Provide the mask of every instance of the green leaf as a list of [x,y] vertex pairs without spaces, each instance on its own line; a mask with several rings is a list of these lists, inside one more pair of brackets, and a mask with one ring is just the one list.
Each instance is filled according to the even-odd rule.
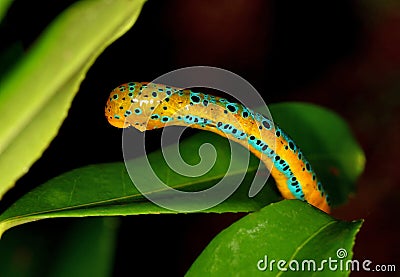
[[281,104],[271,105],[270,109],[274,120],[294,139],[310,162],[329,195],[333,206],[339,205],[347,201],[349,194],[354,193],[356,181],[363,171],[365,164],[365,156],[361,148],[354,138],[347,124],[336,114],[320,107],[311,104],[303,103],[283,103]]
[[[123,163],[111,163],[88,166],[71,171],[55,178],[29,192],[17,201],[0,216],[0,235],[6,230],[14,226],[28,222],[46,218],[67,217],[126,215],[158,213],[176,213],[176,212],[159,207],[146,199],[133,184],[128,174]],[[202,132],[182,142],[180,146],[180,153],[186,162],[193,165],[199,163],[199,156],[194,154],[194,149],[199,149],[201,145],[211,142],[216,149],[218,158],[212,169],[203,176],[194,178],[182,176],[170,170],[165,161],[160,150],[149,154],[148,158],[157,176],[164,181],[168,180],[169,187],[187,191],[195,191],[211,187],[217,183],[224,175],[230,163],[230,150],[228,140],[208,132]],[[248,197],[248,191],[259,162],[256,157],[251,156],[249,168],[243,165],[246,159],[233,161],[237,170],[229,177],[233,178],[239,175],[245,174],[245,178],[237,191],[226,201],[206,211],[207,212],[247,212],[257,210],[269,203],[276,201],[280,198],[271,185],[266,186],[262,192],[252,199]],[[141,167],[146,158],[140,157],[131,162]],[[247,149],[238,146],[239,157],[246,157]],[[188,200],[186,204],[188,209],[196,208],[196,204]],[[163,192],[158,191],[159,197],[167,197]],[[146,180],[147,176],[143,174],[137,178]],[[166,152],[173,146],[165,147]],[[209,159],[206,155],[203,159]]]
[[12,1],[13,0],[4,0],[0,1],[0,22],[4,16],[5,15],[8,8],[11,5]]
[[[142,196],[133,184],[127,173],[123,163],[93,165],[77,169],[57,177],[36,188],[19,199],[0,216],[0,235],[6,230],[17,225],[36,220],[48,218],[63,217],[129,215],[155,213],[174,213],[152,203]],[[283,126],[298,140],[301,147],[306,146],[305,152],[313,166],[319,161],[314,158],[320,158],[319,153],[327,153],[324,162],[319,164],[322,168],[331,164],[338,164],[340,169],[350,165],[349,172],[355,171],[359,168],[354,164],[347,165],[338,155],[330,155],[326,148],[331,145],[319,144],[312,145],[306,139],[318,137],[318,132],[324,131],[322,137],[332,135],[336,132],[341,132],[341,141],[349,140],[354,141],[346,127],[343,133],[341,128],[346,126],[340,119],[329,111],[311,105],[290,103],[286,104],[270,105],[275,118],[282,117],[279,123]],[[198,191],[212,186],[224,177],[230,161],[230,150],[228,141],[220,136],[207,132],[200,133],[184,141],[180,145],[181,155],[186,162],[192,165],[197,164],[200,159],[195,151],[205,143],[212,143],[217,151],[217,157],[216,162],[212,169],[203,176],[193,178],[181,176],[168,167],[160,150],[149,154],[148,158],[152,167],[161,180],[168,181],[168,186],[185,191]],[[248,198],[248,192],[259,162],[259,160],[252,155],[248,168],[244,165],[247,161],[246,157],[247,149],[241,147],[239,157],[233,163],[236,170],[229,178],[235,177],[240,174],[247,173],[244,180],[237,191],[229,198],[219,205],[204,212],[248,212],[258,210],[270,203],[279,200],[280,196],[276,191],[272,181],[264,187],[262,191],[253,198]],[[281,114],[290,114],[291,109],[301,108],[306,115],[300,113],[294,118],[284,118]],[[306,132],[292,133],[295,129],[304,124],[310,124],[314,127]],[[305,121],[310,111],[317,113],[321,121]],[[318,124],[325,124],[324,118],[337,128],[329,129],[318,128]],[[337,190],[344,191],[349,189],[341,186],[352,185],[351,180],[337,184]],[[142,180],[148,180],[146,174],[139,169],[137,179]],[[130,162],[138,166],[143,164],[144,158],[140,157]],[[189,199],[186,204],[188,209],[196,206]],[[165,197],[162,191],[154,191],[153,194]],[[208,151],[203,158],[207,160],[212,153]],[[360,148],[355,144],[356,149]]]
[[[301,265],[304,260],[315,260],[316,269],[320,267],[322,260],[332,259],[346,261],[351,259],[355,236],[361,225],[362,221],[347,222],[336,220],[308,205],[297,200],[285,200],[270,205],[257,212],[248,215],[236,222],[216,236],[196,260],[189,270],[187,276],[279,276],[283,275],[308,276],[349,276],[349,270],[330,270],[326,263],[323,271],[302,270],[292,271],[288,265],[296,266],[294,259]],[[338,249],[344,249],[348,254],[346,258],[340,259],[337,255]],[[288,271],[279,271],[276,264],[280,259],[287,262],[280,266]],[[271,260],[275,260],[271,267]],[[308,265],[304,264],[308,270]]]
[[2,116],[2,126],[0,130],[0,172],[2,172],[0,186],[0,198],[10,189],[18,178],[22,176],[39,157],[57,133],[59,127],[66,116],[68,109],[77,90],[87,71],[96,58],[106,47],[123,34],[133,25],[137,18],[144,2],[143,0],[131,1],[126,0],[110,1],[105,0],[97,1],[87,1],[77,2],[61,14],[43,33],[25,56],[2,81],[0,88],[0,112]]

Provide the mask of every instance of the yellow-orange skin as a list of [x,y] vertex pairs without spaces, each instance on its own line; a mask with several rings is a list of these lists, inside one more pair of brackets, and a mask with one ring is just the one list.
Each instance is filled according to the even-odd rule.
[[[171,87],[171,95],[167,94],[165,85],[134,82],[121,85],[112,91],[105,107],[105,115],[111,125],[120,128],[125,128],[131,126],[141,131],[163,128],[167,125],[189,126],[185,122],[176,118],[190,115],[209,120],[207,125],[192,123],[190,127],[213,132],[239,143],[248,149],[262,161],[270,171],[283,197],[287,199],[295,199],[296,197],[288,188],[288,177],[275,166],[272,159],[250,144],[247,139],[239,139],[232,135],[222,131],[216,127],[217,122],[229,123],[248,135],[252,135],[261,140],[270,146],[274,146],[274,151],[290,165],[290,170],[300,183],[305,201],[327,213],[331,212],[327,201],[326,194],[317,188],[317,180],[315,173],[305,170],[306,165],[303,159],[299,159],[298,154],[300,150],[296,145],[296,151],[289,150],[288,142],[283,135],[276,137],[276,125],[270,129],[260,128],[261,123],[251,116],[243,118],[242,113],[245,109],[242,105],[238,105],[238,111],[234,113],[226,112],[226,106],[219,101],[224,98],[211,96],[216,103],[210,103],[206,106],[198,104],[194,106],[190,97],[191,91]],[[171,120],[165,123],[158,119],[150,119],[153,114],[169,117]],[[135,83],[133,94],[128,90]],[[133,111],[139,107],[141,114],[137,114]],[[157,91],[157,97],[152,96],[153,91]],[[125,116],[127,110],[132,114]],[[115,95],[119,96],[114,99]]]

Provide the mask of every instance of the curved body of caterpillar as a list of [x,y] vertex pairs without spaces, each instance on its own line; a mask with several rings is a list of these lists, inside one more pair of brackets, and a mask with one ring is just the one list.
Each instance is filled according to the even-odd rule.
[[105,108],[105,114],[110,124],[119,128],[134,127],[141,131],[161,128],[167,125],[175,125],[188,126],[217,133],[243,145],[259,158],[270,170],[283,197],[287,199],[301,199],[328,213],[330,210],[328,197],[307,160],[291,138],[264,116],[251,110],[240,104],[230,102],[226,99],[206,94],[194,92],[188,89],[183,89],[150,83],[130,82],[115,88],[111,93]]

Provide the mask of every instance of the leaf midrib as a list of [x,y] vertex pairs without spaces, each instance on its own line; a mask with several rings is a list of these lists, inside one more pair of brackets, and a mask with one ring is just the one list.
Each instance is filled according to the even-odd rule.
[[[335,223],[335,221],[331,221],[326,224],[322,226],[310,236],[303,242],[299,245],[293,253],[288,260],[288,261],[292,261],[296,256],[306,245],[308,243],[314,238],[321,233],[322,233],[322,231]],[[281,276],[282,274],[288,272],[286,271],[281,271],[275,276]],[[287,262],[284,268],[287,269],[289,265]]]
[[[0,221],[0,224],[8,222],[20,218],[25,218],[43,214],[52,213],[61,211],[72,210],[83,208],[98,206],[109,203],[132,199],[140,196],[143,194],[138,193],[127,196],[117,197],[115,198],[88,203],[77,205],[75,205],[59,208],[39,211],[31,213],[23,214],[16,216],[10,217],[4,220]],[[201,182],[187,182],[170,188],[177,189],[181,189],[192,185],[204,183],[220,179],[226,175],[221,174],[217,174],[219,175],[214,175],[206,179],[201,180]],[[233,171],[232,176],[243,173],[241,169],[240,171]],[[250,167],[246,172],[253,172],[257,167]],[[167,190],[159,190],[158,191],[154,191],[146,194],[160,193]],[[134,201],[137,202],[148,202],[144,198],[140,198],[141,201]]]

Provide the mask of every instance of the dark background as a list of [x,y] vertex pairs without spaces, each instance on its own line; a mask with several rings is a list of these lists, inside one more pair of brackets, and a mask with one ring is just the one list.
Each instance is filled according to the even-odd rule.
[[[367,160],[366,168],[357,185],[357,191],[347,204],[333,210],[333,217],[346,220],[365,219],[354,249],[356,259],[371,259],[375,263],[400,265],[398,250],[400,246],[398,217],[399,185],[397,170],[399,164],[400,60],[400,4],[395,1],[341,1],[335,0],[298,2],[271,0],[222,0],[218,1],[190,0],[176,0],[164,1],[148,0],[137,22],[129,32],[105,50],[89,71],[75,99],[60,132],[43,156],[6,196],[0,207],[2,209],[30,189],[66,171],[89,164],[122,160],[121,143],[121,131],[108,125],[103,114],[104,105],[110,91],[119,84],[129,81],[149,81],[166,72],[186,66],[203,65],[217,66],[237,73],[249,81],[263,96],[267,103],[286,101],[303,101],[315,103],[332,109],[346,120],[365,152]],[[160,273],[183,274],[201,251],[215,235],[243,215],[166,215],[134,216],[121,219],[114,273],[119,274],[131,271],[132,266]],[[49,22],[74,1],[55,1],[45,0],[39,5],[33,1],[15,1],[0,28],[0,50],[12,48],[26,51]],[[35,230],[61,230],[74,219],[57,219],[17,227]],[[152,265],[156,254],[158,258],[157,266]],[[81,118],[93,118],[89,122]],[[159,139],[155,133],[154,142]]]

